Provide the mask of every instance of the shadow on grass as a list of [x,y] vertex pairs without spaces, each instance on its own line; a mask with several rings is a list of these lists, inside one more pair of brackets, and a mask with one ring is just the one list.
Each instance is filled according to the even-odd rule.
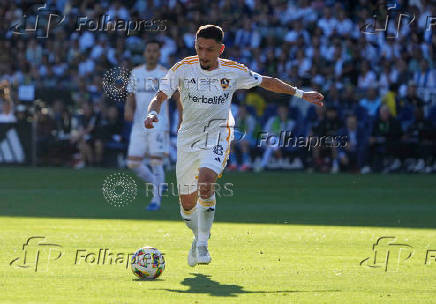
[[311,290],[307,291],[301,290],[289,290],[267,291],[254,291],[244,290],[244,287],[239,285],[223,284],[219,283],[218,281],[212,280],[210,275],[207,275],[195,273],[190,273],[195,277],[189,278],[185,278],[181,283],[182,285],[190,287],[188,290],[166,289],[161,289],[171,292],[179,293],[184,294],[207,294],[211,296],[222,297],[235,297],[241,294],[255,294],[280,293],[285,294],[289,293],[310,292],[340,292],[340,290]]

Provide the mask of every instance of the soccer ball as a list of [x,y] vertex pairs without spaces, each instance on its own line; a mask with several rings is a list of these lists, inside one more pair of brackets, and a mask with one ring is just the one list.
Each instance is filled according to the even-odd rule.
[[131,262],[131,267],[133,274],[137,277],[141,279],[156,279],[161,275],[165,268],[165,261],[164,257],[158,249],[151,247],[144,247],[139,249],[138,249],[132,257]]

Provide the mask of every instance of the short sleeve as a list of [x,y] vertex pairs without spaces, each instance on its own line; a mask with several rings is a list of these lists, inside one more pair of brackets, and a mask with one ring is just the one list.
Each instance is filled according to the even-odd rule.
[[237,88],[240,89],[249,89],[256,86],[260,85],[262,81],[262,76],[259,74],[252,71],[248,69],[244,70],[239,72],[239,76],[237,80]]
[[179,64],[175,64],[160,81],[159,86],[159,91],[161,91],[167,95],[169,99],[174,93],[177,89],[179,85],[179,70],[181,69],[177,69],[178,65]]

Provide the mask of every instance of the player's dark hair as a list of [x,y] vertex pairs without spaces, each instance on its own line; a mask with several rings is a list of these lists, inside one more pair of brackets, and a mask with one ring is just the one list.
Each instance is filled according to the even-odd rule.
[[214,39],[216,42],[221,43],[223,42],[224,34],[223,30],[220,26],[212,25],[208,24],[210,25],[204,25],[199,27],[197,31],[196,36],[197,39],[201,37],[201,38],[210,39]]
[[155,39],[150,39],[152,40],[148,40],[146,43],[146,46],[150,44],[156,44],[160,47],[158,48],[161,48],[161,42]]

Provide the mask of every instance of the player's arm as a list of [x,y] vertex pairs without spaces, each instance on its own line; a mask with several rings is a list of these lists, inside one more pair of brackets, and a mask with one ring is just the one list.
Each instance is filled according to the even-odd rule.
[[129,122],[133,120],[134,113],[136,108],[136,102],[134,94],[128,94],[127,99],[127,100],[124,111],[124,119]]
[[179,129],[183,119],[183,107],[180,98],[180,93],[178,90],[174,93],[173,98],[175,99],[178,112],[178,121],[177,130]]
[[147,129],[150,129],[154,127],[152,123],[157,122],[159,121],[158,116],[158,114],[160,111],[162,103],[169,97],[166,94],[161,91],[159,91],[153,98],[150,103],[148,109],[148,114],[145,120],[144,124]]
[[147,118],[146,118],[144,123],[146,128],[150,129],[153,128],[153,123],[158,121],[158,114],[160,111],[162,103],[167,99],[173,95],[176,91],[178,87],[178,81],[179,77],[177,73],[175,72],[177,64],[169,70],[164,78],[160,79],[159,85],[159,89],[158,93],[154,96],[149,105]]
[[285,94],[294,95],[318,106],[323,106],[323,102],[324,96],[320,93],[313,91],[305,92],[294,87],[288,84],[277,78],[270,77],[266,76],[262,76],[262,81],[260,86],[265,89],[272,92]]

